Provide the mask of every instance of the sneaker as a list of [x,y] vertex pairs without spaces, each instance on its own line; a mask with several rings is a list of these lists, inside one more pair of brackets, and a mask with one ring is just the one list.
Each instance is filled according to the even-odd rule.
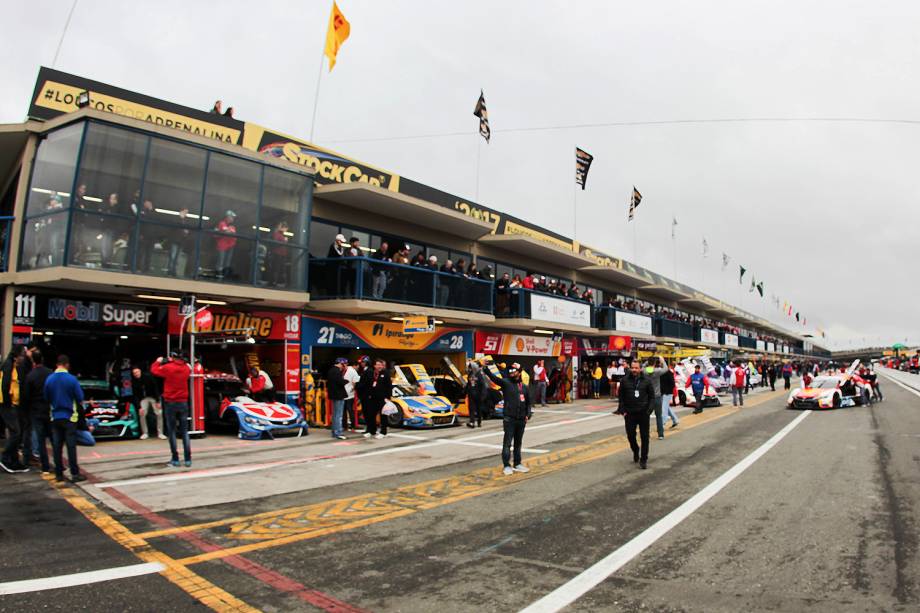
[[670,429],[674,429],[678,427],[679,426],[679,422],[674,422],[676,423],[672,423],[672,426],[671,424]]
[[1,468],[7,472],[11,473],[15,472],[12,467],[12,463],[8,463],[8,462],[4,460],[0,460],[0,468]]
[[659,435],[658,438],[658,440],[664,440],[665,437],[663,435]]
[[192,462],[191,460],[187,460],[184,462],[184,466],[186,467],[190,467],[192,466]]
[[55,482],[63,482],[65,481],[65,477],[62,475],[56,475],[55,478]]
[[339,440],[347,440],[347,437],[341,434],[334,437],[335,438]]
[[87,479],[87,477],[81,474],[77,474],[77,475],[72,476],[70,480],[73,483],[77,483],[88,480]]
[[647,462],[645,461],[641,461],[639,465],[640,469],[647,469]]
[[139,438],[141,440],[145,440],[149,438],[149,435],[146,433],[142,433]]
[[474,422],[471,421],[466,424],[468,428],[474,428],[476,427]]
[[50,469],[43,469],[41,472],[42,475],[50,475],[51,473]]
[[505,466],[503,469],[503,474],[507,476],[508,476],[512,475],[514,471],[513,470],[511,466]]
[[22,463],[18,461],[11,465],[7,464],[9,472],[18,473],[24,473],[29,471],[29,467]]
[[376,439],[382,439],[386,436],[385,435],[381,433],[378,433],[374,435],[375,440]]
[[364,433],[363,434],[363,438],[369,438],[373,435],[370,434],[372,433],[366,432]]
[[172,460],[168,462],[167,466],[172,467],[179,467],[180,465],[179,461],[177,460]]
[[530,469],[522,464],[519,464],[513,468],[514,473],[515,472],[526,473],[530,471]]
[[638,453],[634,453],[633,458],[634,463],[638,463],[639,461],[639,457]]
[[161,440],[166,440],[167,438],[167,436],[163,434],[159,434],[158,437]]

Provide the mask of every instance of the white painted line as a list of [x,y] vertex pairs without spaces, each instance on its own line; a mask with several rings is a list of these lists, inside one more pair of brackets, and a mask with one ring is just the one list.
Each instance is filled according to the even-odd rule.
[[[432,440],[432,442],[441,442],[447,444],[453,444],[480,447],[495,449],[502,449],[502,445],[497,444],[481,443],[471,441],[463,439],[451,439],[447,438],[429,439],[418,435],[400,434],[393,433],[388,436],[413,440]],[[542,454],[550,451],[545,449],[522,448],[522,452]]]
[[[525,433],[540,429],[568,425],[600,418],[605,417],[610,417],[613,415],[608,412],[590,414],[589,416],[568,420],[562,420],[534,426],[528,424],[525,429]],[[503,430],[497,430],[458,439],[466,441],[475,440],[492,436],[498,436],[503,435]]]
[[628,542],[565,584],[523,609],[520,613],[554,613],[566,607],[588,592],[636,557],[697,510],[758,460],[777,444],[812,412],[806,411],[797,417],[757,449],[685,502]]
[[907,391],[912,393],[915,395],[920,396],[920,391],[916,390],[911,386],[907,384],[903,383],[892,375],[887,373],[882,372],[882,374],[888,379],[901,387]]
[[7,595],[63,588],[139,576],[161,572],[166,569],[165,565],[157,562],[153,563],[146,563],[87,572],[43,578],[0,583],[0,595]]
[[599,412],[607,410],[605,409],[599,409],[596,411],[576,411],[558,410],[538,409],[534,409],[532,413],[551,414],[578,415],[597,415]]

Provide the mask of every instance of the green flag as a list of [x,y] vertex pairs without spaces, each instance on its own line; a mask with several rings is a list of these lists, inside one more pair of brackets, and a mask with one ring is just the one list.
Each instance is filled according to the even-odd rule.
[[757,289],[761,297],[762,299],[764,295],[763,283],[761,280],[756,286]]
[[740,273],[739,280],[739,284],[743,283],[743,278],[746,272],[746,270],[743,266],[739,265]]

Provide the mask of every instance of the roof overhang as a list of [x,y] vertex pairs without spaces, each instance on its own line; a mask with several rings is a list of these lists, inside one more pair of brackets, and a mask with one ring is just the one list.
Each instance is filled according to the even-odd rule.
[[314,196],[320,199],[363,211],[405,221],[420,226],[472,240],[479,239],[493,230],[493,225],[458,212],[420,199],[366,183],[323,184],[315,189]]
[[0,188],[2,188],[3,184],[13,173],[18,163],[29,136],[30,132],[27,128],[26,124],[8,124],[6,125],[0,125]]
[[311,312],[318,312],[335,315],[348,315],[362,317],[377,317],[386,319],[398,316],[402,317],[411,314],[437,318],[447,323],[456,324],[488,324],[495,321],[495,317],[490,313],[482,313],[449,309],[427,307],[382,301],[351,299],[325,299],[312,301],[305,308]]
[[509,329],[524,332],[532,332],[536,329],[553,331],[554,332],[564,332],[581,334],[586,335],[600,335],[605,333],[595,328],[551,322],[534,319],[520,318],[503,318],[495,320],[495,326],[499,326],[503,329]]
[[638,288],[648,284],[647,280],[632,274],[624,270],[611,267],[594,264],[578,269],[578,272],[594,276],[619,285],[632,288]]
[[575,252],[525,235],[513,234],[515,235],[491,235],[482,237],[479,242],[488,245],[500,248],[515,254],[523,255],[536,260],[550,262],[562,267],[577,269],[596,264],[593,260]]
[[661,298],[674,301],[680,301],[689,298],[685,293],[665,285],[657,284],[643,285],[639,288],[642,292]]

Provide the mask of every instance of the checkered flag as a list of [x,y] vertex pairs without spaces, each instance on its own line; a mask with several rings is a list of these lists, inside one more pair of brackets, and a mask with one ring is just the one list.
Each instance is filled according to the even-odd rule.
[[479,126],[479,133],[486,141],[488,143],[490,142],[491,130],[490,128],[487,108],[482,89],[473,114],[480,119]]

